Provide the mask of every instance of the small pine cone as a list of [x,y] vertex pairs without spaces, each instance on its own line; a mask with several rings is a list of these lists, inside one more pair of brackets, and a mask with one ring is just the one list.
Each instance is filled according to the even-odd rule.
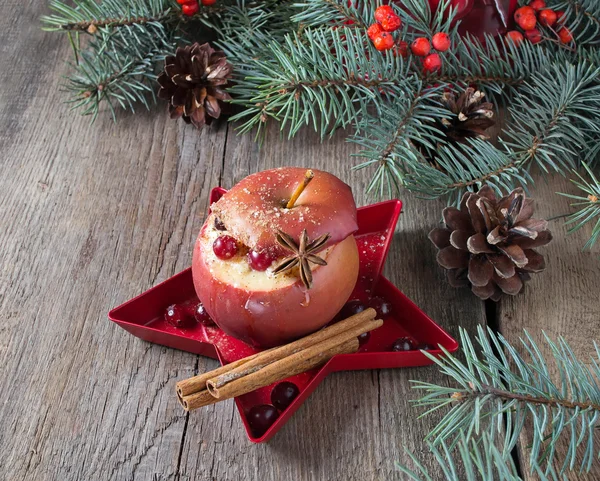
[[443,130],[448,138],[455,141],[463,141],[469,138],[479,138],[486,139],[490,137],[485,132],[495,124],[493,104],[484,101],[485,96],[482,92],[470,87],[457,97],[455,93],[451,92],[444,93],[442,97],[442,103],[454,116],[449,119],[442,119]]
[[534,203],[532,199],[527,199],[522,189],[518,188],[498,201],[491,187],[486,185],[476,193],[467,192],[463,197],[459,208],[447,207],[443,212],[445,227],[433,229],[428,237],[439,250],[436,261],[447,270],[448,282],[455,287],[470,287],[475,294],[482,299],[499,300],[502,294],[516,295],[522,290],[524,281],[529,280],[530,273],[538,273],[545,269],[544,257],[532,249],[547,245],[552,239],[547,220],[533,219]]
[[186,123],[191,123],[199,128],[220,116],[222,109],[222,102],[231,99],[230,95],[224,90],[229,80],[232,70],[223,52],[214,50],[208,43],[201,45],[197,43],[189,46],[178,48],[175,56],[166,57],[164,71],[158,76],[158,82],[161,87],[158,93],[159,98],[169,100],[169,111],[171,118],[183,118]]

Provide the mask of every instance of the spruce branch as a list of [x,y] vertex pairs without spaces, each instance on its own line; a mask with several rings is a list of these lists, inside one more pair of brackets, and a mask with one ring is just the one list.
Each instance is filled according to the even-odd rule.
[[46,25],[44,30],[55,31],[87,31],[94,33],[95,29],[104,28],[162,23],[174,14],[170,0],[131,0],[127,1],[115,0],[105,0],[99,3],[94,0],[77,0],[74,7],[60,0],[52,0],[48,7],[55,13],[42,17],[42,22]]
[[[511,190],[517,185],[524,186],[532,181],[529,172],[530,167],[534,162],[545,172],[553,171],[562,173],[577,166],[580,157],[586,150],[595,148],[600,138],[600,128],[594,120],[600,101],[600,91],[596,80],[599,73],[598,68],[585,63],[577,65],[548,65],[543,72],[531,74],[529,80],[519,88],[509,109],[511,121],[501,134],[500,145],[496,147],[486,141],[478,139],[462,144],[455,144],[442,140],[437,141],[437,153],[433,162],[424,162],[422,156],[400,152],[405,168],[393,183],[383,175],[376,175],[375,180],[381,184],[375,191],[384,191],[381,183],[401,185],[430,198],[446,196],[457,202],[466,190],[470,190],[488,183],[500,193]],[[372,148],[361,151],[359,155],[367,159],[361,166],[370,165],[385,152],[391,138],[396,142],[398,133],[393,125],[382,121],[378,127],[367,123],[352,140],[362,145],[379,147],[379,154]],[[432,131],[433,125],[428,132],[418,132],[426,139]],[[437,131],[436,138],[441,136]]]
[[247,65],[246,69],[238,71],[237,82],[230,90],[235,103],[243,105],[245,109],[231,120],[243,120],[240,130],[246,131],[256,127],[261,128],[267,117],[276,119],[291,138],[303,125],[310,125],[323,136],[354,123],[357,114],[364,113],[369,106],[379,110],[387,98],[397,97],[406,92],[409,63],[389,52],[382,54],[374,49],[363,32],[348,28],[304,30],[301,37],[294,33],[286,35],[281,43],[271,42],[265,45],[266,53],[257,58],[254,50],[245,45],[235,49],[230,46],[226,53],[233,55],[238,64]]
[[563,10],[565,13],[565,26],[571,30],[575,37],[577,45],[597,45],[600,41],[600,4],[595,0],[560,0],[551,3],[550,7],[557,10]]
[[[511,456],[506,457],[493,440],[488,434],[483,434],[479,440],[470,439],[461,434],[455,451],[444,443],[437,445],[428,444],[428,448],[436,464],[443,475],[445,481],[523,481]],[[413,481],[432,481],[440,478],[433,478],[429,471],[412,452],[407,451],[408,456],[416,467],[414,470],[405,465],[396,463],[397,469]],[[560,476],[552,468],[547,474],[538,468],[536,471],[539,481],[568,481],[565,475]]]
[[[428,409],[426,414],[450,405],[450,410],[427,437],[432,443],[454,445],[462,439],[463,434],[468,439],[476,439],[485,432],[492,439],[500,436],[504,438],[501,453],[506,457],[515,446],[527,420],[531,420],[532,430],[530,465],[532,472],[539,470],[550,473],[554,462],[561,463],[555,457],[556,443],[561,438],[566,438],[569,444],[566,456],[559,470],[561,474],[568,470],[578,469],[589,472],[594,458],[598,455],[594,440],[594,433],[600,421],[600,387],[597,381],[600,370],[600,351],[598,346],[589,366],[577,358],[565,340],[560,337],[556,343],[544,335],[557,374],[552,376],[549,366],[550,360],[543,355],[540,348],[527,332],[521,340],[522,354],[501,335],[480,327],[476,336],[477,349],[465,330],[461,330],[460,337],[466,362],[460,361],[447,352],[439,359],[429,356],[439,367],[441,372],[457,382],[458,387],[450,387],[415,381],[413,387],[424,391],[425,395],[415,404]],[[583,459],[578,466],[576,457],[583,449]]]
[[590,166],[584,163],[583,167],[589,179],[589,180],[575,170],[574,173],[577,178],[571,181],[582,191],[583,195],[575,195],[560,193],[558,194],[576,200],[571,205],[577,208],[577,211],[569,216],[566,224],[570,226],[569,234],[577,231],[586,225],[593,224],[592,231],[590,238],[585,245],[583,249],[591,249],[600,237],[600,181],[594,174]]
[[156,65],[174,50],[179,40],[176,36],[171,38],[161,25],[149,24],[142,27],[136,26],[110,31],[99,30],[89,43],[87,49],[79,52],[79,61],[73,68],[73,72],[66,81],[65,90],[71,93],[70,102],[73,108],[80,109],[84,115],[91,115],[95,119],[103,102],[107,103],[114,119],[116,105],[134,110],[137,102],[149,108],[148,99],[154,100],[156,74],[155,73]]

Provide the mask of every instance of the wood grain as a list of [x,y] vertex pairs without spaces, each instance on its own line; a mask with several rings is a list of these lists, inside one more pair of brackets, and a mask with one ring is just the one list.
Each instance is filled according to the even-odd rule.
[[[435,368],[337,373],[325,381],[270,444],[249,444],[233,402],[224,402],[186,416],[173,395],[175,381],[216,367],[216,361],[142,342],[106,321],[107,310],[190,265],[193,241],[206,213],[209,189],[219,184],[229,187],[252,172],[285,164],[330,170],[352,185],[360,206],[369,202],[362,194],[370,172],[350,173],[355,146],[346,143],[343,132],[323,143],[308,130],[288,142],[273,127],[263,148],[252,142],[252,135],[238,136],[223,122],[200,132],[167,119],[161,106],[136,115],[120,113],[118,125],[102,114],[94,125],[68,111],[59,88],[67,71],[64,62],[71,55],[65,37],[40,32],[38,18],[46,11],[43,3],[3,2],[0,6],[1,45],[0,96],[0,362],[0,480],[220,480],[259,479],[354,480],[401,479],[393,463],[409,461],[403,449],[415,450],[425,465],[433,466],[421,440],[439,418],[418,419],[409,401],[417,396],[410,389],[409,379],[445,383]],[[548,250],[549,270],[534,280],[525,295],[502,303],[499,312],[500,329],[512,340],[525,328],[565,335],[579,353],[585,353],[592,338],[598,339],[597,255],[579,253],[584,234],[566,239],[560,221],[554,229],[558,237]],[[443,202],[425,202],[408,195],[384,273],[434,319],[456,336],[459,325],[473,332],[476,325],[485,322],[484,306],[468,292],[449,288],[425,234],[439,222]],[[540,182],[535,188],[544,216],[567,212],[567,202],[552,195],[552,191],[571,188],[559,180],[545,186]],[[440,470],[433,467],[432,478],[441,479]]]
[[[541,347],[545,356],[550,359],[552,355],[543,340],[543,331],[556,340],[560,335],[569,342],[575,354],[584,360],[590,360],[594,351],[593,340],[600,340],[600,306],[597,283],[600,263],[597,248],[593,251],[582,251],[582,247],[591,234],[591,225],[572,235],[567,235],[564,219],[556,219],[549,224],[555,238],[550,245],[538,251],[545,256],[547,265],[546,271],[533,277],[522,295],[509,299],[502,300],[498,307],[499,330],[516,346],[525,328]],[[536,217],[550,219],[570,212],[569,199],[558,196],[555,192],[577,193],[577,189],[567,180],[556,175],[545,183],[540,180],[534,187],[532,197],[536,199]],[[520,456],[523,461],[525,480],[530,481],[539,479],[528,474],[527,465],[529,460],[527,447],[530,443],[530,434],[526,429],[521,439]],[[585,481],[600,479],[600,466],[596,462],[590,474],[569,473],[569,479]],[[555,458],[562,460],[566,452],[566,445],[561,441]],[[557,372],[554,366],[550,365],[552,375]]]

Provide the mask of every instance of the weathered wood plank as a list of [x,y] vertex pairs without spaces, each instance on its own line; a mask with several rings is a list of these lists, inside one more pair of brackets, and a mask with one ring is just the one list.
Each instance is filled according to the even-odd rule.
[[[250,445],[232,402],[218,403],[191,414],[183,446],[180,473],[181,479],[213,480],[260,479],[318,479],[363,480],[400,478],[394,466],[395,461],[407,462],[404,447],[419,452],[423,451],[422,439],[438,418],[416,419],[417,412],[408,404],[417,394],[410,391],[409,380],[416,379],[444,382],[434,368],[336,373],[327,379],[270,443],[261,445]],[[473,330],[476,324],[484,321],[483,304],[465,291],[456,291],[447,285],[435,261],[435,253],[426,237],[429,230],[439,221],[443,202],[424,202],[408,196],[385,272],[388,277],[398,285],[432,317],[456,335],[459,324]],[[352,185],[359,205],[368,203],[363,193],[369,172],[350,173],[351,153],[356,151],[354,146],[344,142],[343,132],[322,144],[314,134],[305,130],[291,141],[279,139],[276,130],[271,130],[267,141],[260,149],[249,136],[236,137],[230,132],[226,147],[223,185],[228,188],[250,173],[283,165],[312,167],[332,171]],[[200,368],[209,369],[217,365],[209,360]],[[423,453],[425,463],[431,465],[432,460]]]
[[[551,356],[549,349],[544,346],[542,330],[554,339],[561,336],[569,342],[575,353],[583,359],[589,359],[594,351],[593,340],[600,340],[600,304],[597,285],[599,266],[597,247],[594,251],[582,252],[582,248],[591,233],[591,228],[585,228],[572,236],[567,236],[563,218],[551,221],[550,228],[555,236],[553,241],[548,247],[538,249],[546,257],[547,271],[533,277],[523,294],[514,298],[503,299],[498,306],[499,329],[515,346],[525,328],[543,348],[542,352],[547,356]],[[558,196],[554,192],[577,193],[577,189],[563,177],[555,176],[546,183],[542,181],[536,183],[533,192],[537,205],[536,218],[553,218],[570,212],[569,199]],[[527,448],[530,444],[530,433],[526,430],[521,439],[520,454],[526,481],[539,479],[527,474],[528,454]],[[569,473],[569,479],[585,481],[597,480],[600,476],[600,467],[596,461],[593,471],[589,474]],[[559,461],[564,459],[566,445],[560,442],[556,457]]]
[[11,2],[0,5],[1,61],[8,67],[0,71],[2,106],[0,113],[0,225],[0,399],[0,479],[13,480],[53,479],[174,479],[186,420],[173,395],[173,380],[192,374],[197,356],[144,343],[106,321],[106,311],[189,265],[192,244],[206,211],[209,189],[217,183],[221,172],[226,125],[201,131],[170,121],[163,113],[164,105],[144,115],[123,115],[116,126],[105,114],[93,125],[69,110],[59,89],[70,52],[66,38],[40,31],[38,20],[42,3],[30,6]]

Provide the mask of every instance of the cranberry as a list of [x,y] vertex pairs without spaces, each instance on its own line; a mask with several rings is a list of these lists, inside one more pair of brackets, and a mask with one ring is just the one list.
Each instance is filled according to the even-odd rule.
[[340,319],[345,319],[366,310],[367,306],[359,300],[351,300],[346,303],[339,314]]
[[238,248],[236,240],[232,237],[227,235],[222,235],[215,240],[213,244],[213,251],[216,256],[222,260],[226,260],[231,258],[236,255]]
[[260,271],[265,271],[272,263],[274,259],[266,252],[258,252],[251,250],[248,254],[247,258],[250,266],[253,270]]
[[272,389],[271,394],[271,401],[274,406],[281,411],[285,410],[300,393],[299,388],[293,383],[285,381],[278,384]]
[[196,307],[194,311],[194,316],[197,321],[206,326],[214,325],[214,322],[210,316],[201,302],[199,302]]
[[227,230],[225,226],[221,220],[217,217],[215,217],[214,222],[214,226],[216,230],[223,231]]
[[363,333],[358,336],[359,344],[361,346],[367,343],[370,338],[370,332],[367,332]]
[[372,297],[369,302],[369,306],[377,311],[377,317],[382,318],[386,318],[391,314],[392,310],[392,306],[390,302],[386,300],[381,297]]
[[392,345],[390,349],[394,352],[411,351],[416,349],[415,343],[411,338],[405,337],[398,338]]
[[192,327],[195,323],[194,319],[183,307],[176,305],[171,305],[166,309],[165,314],[165,319],[167,322],[175,327],[181,328]]
[[275,421],[278,416],[278,411],[273,405],[258,405],[251,408],[247,416],[252,432],[255,437],[259,437],[263,435]]

